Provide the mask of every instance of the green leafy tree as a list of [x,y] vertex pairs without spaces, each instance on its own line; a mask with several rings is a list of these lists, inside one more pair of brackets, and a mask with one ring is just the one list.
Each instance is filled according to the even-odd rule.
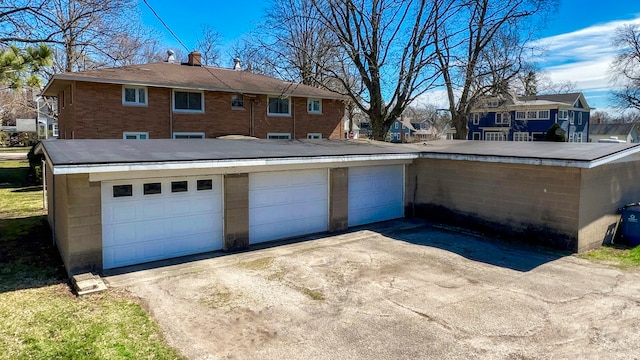
[[22,48],[12,45],[0,51],[0,82],[12,89],[33,88],[37,88],[41,86],[41,80],[39,73],[45,68],[52,64],[52,53],[49,47],[43,44],[36,46],[28,46]]
[[566,140],[565,131],[561,128],[559,124],[555,123],[547,130],[547,131],[545,135],[545,141],[558,142],[565,142]]

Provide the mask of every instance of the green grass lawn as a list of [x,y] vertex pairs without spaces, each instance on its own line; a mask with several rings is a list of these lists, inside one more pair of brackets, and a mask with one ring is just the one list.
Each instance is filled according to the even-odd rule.
[[32,147],[0,147],[0,152],[29,152],[31,148]]
[[52,244],[51,234],[42,205],[42,189],[25,184],[28,168],[28,161],[0,161],[0,360],[17,359],[182,359],[180,355],[166,344],[157,326],[136,300],[123,291],[110,290],[80,298],[73,295],[68,285],[68,280],[57,251]]
[[581,257],[592,261],[609,264],[621,268],[640,267],[640,246],[630,249],[623,247],[610,247],[608,246],[578,255]]

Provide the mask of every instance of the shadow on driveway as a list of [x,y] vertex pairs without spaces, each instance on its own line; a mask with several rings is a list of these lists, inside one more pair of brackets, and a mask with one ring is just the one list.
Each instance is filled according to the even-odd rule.
[[523,272],[529,271],[539,266],[568,255],[568,252],[563,252],[540,246],[534,246],[517,242],[492,239],[463,229],[434,224],[418,219],[403,219],[358,227],[352,230],[356,231],[366,229],[379,233],[387,237],[413,244],[437,248],[454,253],[471,260]]

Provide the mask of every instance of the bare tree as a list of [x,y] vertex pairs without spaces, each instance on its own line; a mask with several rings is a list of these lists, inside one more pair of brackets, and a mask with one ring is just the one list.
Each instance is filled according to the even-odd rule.
[[220,53],[219,46],[223,36],[209,25],[202,25],[202,35],[198,38],[197,43],[197,47],[202,56],[202,60],[204,65],[215,66],[219,66],[220,57]]
[[411,123],[425,124],[426,126],[419,128],[422,130],[427,130],[428,132],[427,140],[437,140],[443,137],[450,128],[451,121],[450,114],[446,111],[442,111],[445,109],[439,109],[435,104],[422,104],[420,105],[413,105],[406,108],[405,115],[410,118]]
[[[333,67],[323,69],[338,82],[359,110],[369,117],[373,139],[383,140],[391,125],[414,99],[434,86],[437,75],[434,71],[434,66],[432,29],[435,23],[435,8],[447,8],[448,0],[427,1],[423,0],[312,0],[323,26],[335,40],[342,57],[337,60],[341,67],[337,71]],[[353,87],[352,78],[341,75],[357,73],[357,81],[362,87]]]
[[620,90],[614,91],[614,96],[620,105],[625,108],[632,108],[640,111],[640,26],[634,24],[623,26],[617,29],[614,38],[614,44],[620,51],[617,55],[611,66],[612,79],[621,86]]
[[[140,22],[136,15],[134,2],[122,0],[15,0],[0,8],[0,16],[4,21],[0,27],[0,44],[19,43],[45,43],[54,49],[54,72],[83,70],[97,67],[119,65],[133,62],[130,51],[145,53],[153,45],[147,41],[147,31],[140,31]],[[129,51],[118,51],[124,48]]]
[[521,68],[526,49],[524,45],[529,38],[530,34],[528,26],[533,25],[532,20],[537,15],[543,16],[553,8],[554,0],[471,0],[457,3],[455,8],[437,8],[438,12],[434,29],[436,47],[435,51],[446,90],[453,123],[456,129],[456,139],[466,139],[468,134],[468,126],[467,122],[470,111],[478,99],[487,95],[508,95],[508,85]]

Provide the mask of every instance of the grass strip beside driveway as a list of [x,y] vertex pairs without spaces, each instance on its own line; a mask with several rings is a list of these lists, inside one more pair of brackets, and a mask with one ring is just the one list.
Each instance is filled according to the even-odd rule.
[[150,319],[137,300],[121,289],[79,298],[71,293],[61,260],[53,244],[51,233],[42,205],[42,187],[33,187],[26,183],[28,161],[0,161],[0,360],[29,359],[183,359],[178,353],[167,345],[154,321]]

